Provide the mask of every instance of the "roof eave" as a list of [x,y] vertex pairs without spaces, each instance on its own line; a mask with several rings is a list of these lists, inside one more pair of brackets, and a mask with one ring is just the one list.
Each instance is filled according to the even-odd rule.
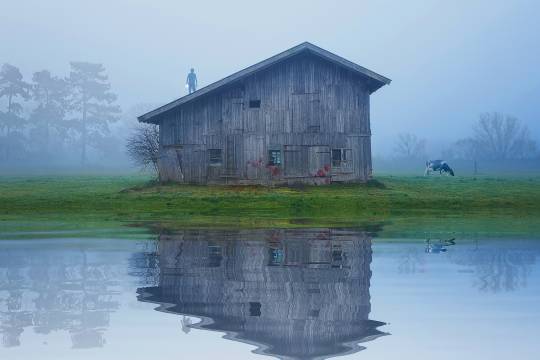
[[308,42],[305,42],[273,56],[230,75],[205,87],[191,94],[179,98],[138,117],[138,122],[151,123],[155,124],[159,122],[158,116],[176,107],[191,101],[224,86],[235,82],[257,71],[262,70],[288,58],[297,55],[303,51],[311,52],[328,60],[339,64],[345,67],[355,71],[365,76],[377,84],[370,89],[371,94],[383,86],[391,83],[390,79],[383,76],[359,65]]

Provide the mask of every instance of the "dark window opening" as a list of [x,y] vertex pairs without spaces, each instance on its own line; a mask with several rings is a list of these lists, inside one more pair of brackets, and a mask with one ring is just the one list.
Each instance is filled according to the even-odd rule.
[[343,260],[342,251],[340,250],[333,250],[332,253],[332,261],[336,262],[337,261],[341,261]]
[[208,267],[220,267],[223,258],[222,254],[222,250],[221,246],[215,246],[209,245],[208,248]]
[[261,303],[259,302],[251,302],[249,303],[250,307],[249,310],[250,316],[261,316]]
[[337,167],[338,167],[341,165],[342,157],[341,159],[342,154],[341,149],[332,149],[332,166]]
[[222,150],[220,149],[210,149],[208,150],[209,164],[212,165],[222,165]]
[[320,126],[316,125],[312,125],[314,126],[308,126],[308,132],[312,133],[316,133],[320,132]]
[[314,318],[318,318],[320,313],[320,309],[316,309],[312,310],[309,310],[308,315],[310,317]]
[[277,166],[281,165],[281,150],[270,150],[269,153],[269,158],[268,165]]
[[269,262],[269,266],[278,266],[282,264],[284,260],[284,253],[282,249],[275,248],[271,248],[270,251]]
[[335,167],[347,167],[352,159],[351,158],[352,153],[351,149],[332,149],[331,153],[332,155],[332,166]]
[[249,108],[260,108],[261,106],[261,100],[250,100],[249,103]]

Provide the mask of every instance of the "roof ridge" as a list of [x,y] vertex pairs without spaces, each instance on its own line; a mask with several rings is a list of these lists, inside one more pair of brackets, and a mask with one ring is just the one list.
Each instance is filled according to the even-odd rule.
[[301,43],[281,52],[263,60],[231,74],[200,89],[190,94],[183,96],[138,117],[138,120],[142,122],[152,122],[150,119],[180,105],[184,104],[232,82],[236,81],[257,71],[259,71],[295,55],[302,51],[307,50],[328,60],[362,74],[376,81],[380,84],[375,90],[385,85],[390,84],[391,80],[383,76],[344,58],[307,41]]

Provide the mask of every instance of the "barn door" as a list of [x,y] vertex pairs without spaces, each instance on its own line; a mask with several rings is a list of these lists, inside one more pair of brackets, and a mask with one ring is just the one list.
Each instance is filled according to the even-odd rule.
[[206,151],[202,149],[199,146],[195,146],[191,155],[192,173],[192,181],[200,184],[202,183],[206,183],[207,180],[206,173],[207,168],[206,163]]
[[284,145],[284,170],[285,176],[294,177],[299,177],[307,175],[307,147],[303,146],[289,145]]
[[321,177],[330,176],[331,164],[330,148],[327,146],[311,146],[309,149],[309,173],[313,176]]
[[235,149],[235,142],[234,135],[227,135],[226,144],[226,158],[225,162],[227,173],[233,173],[235,169],[235,156],[236,158]]
[[175,149],[176,160],[177,164],[177,169],[176,174],[179,182],[184,182],[184,166],[185,168],[184,161],[184,149],[181,147]]
[[241,141],[241,135],[230,134],[226,136],[225,147],[225,174],[229,176],[238,176],[240,167],[239,168],[239,163],[241,159],[241,148],[242,150]]
[[159,175],[161,181],[177,181],[182,182],[184,181],[183,162],[183,153],[181,148],[177,148],[168,146],[161,149],[160,154],[158,159]]
[[246,167],[246,175],[249,180],[253,180],[261,177],[265,167],[264,144],[264,136],[252,136],[246,136],[244,144],[244,152]]

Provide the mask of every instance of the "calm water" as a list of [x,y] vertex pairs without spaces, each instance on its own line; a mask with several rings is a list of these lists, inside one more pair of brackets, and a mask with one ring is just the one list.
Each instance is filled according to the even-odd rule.
[[143,240],[107,239],[66,239],[0,240],[0,359],[262,359],[271,357],[283,359],[322,359],[340,356],[344,359],[540,359],[540,239],[480,239],[454,238],[406,240],[374,238],[360,231],[319,229],[226,232],[190,231]]

